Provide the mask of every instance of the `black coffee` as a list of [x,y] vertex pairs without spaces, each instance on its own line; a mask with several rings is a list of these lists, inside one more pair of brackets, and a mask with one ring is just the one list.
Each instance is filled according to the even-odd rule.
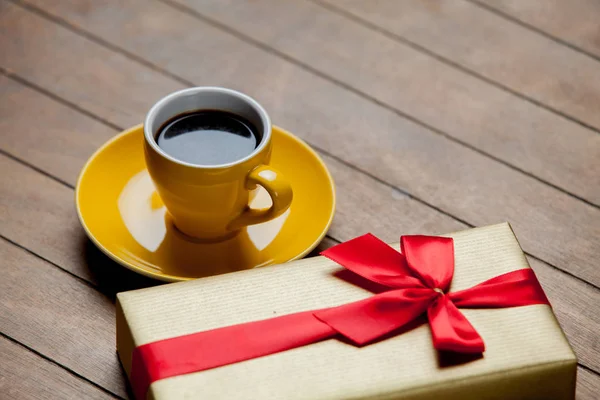
[[256,127],[244,118],[228,112],[213,110],[208,110],[179,115],[166,122],[159,130],[156,141],[160,148],[176,159],[193,164],[206,165],[216,165],[229,163],[244,158],[255,150],[260,141],[260,135]]

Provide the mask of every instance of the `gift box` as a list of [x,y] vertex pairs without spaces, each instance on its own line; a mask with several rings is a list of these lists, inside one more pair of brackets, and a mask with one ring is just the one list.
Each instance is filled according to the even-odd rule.
[[[117,348],[120,360],[138,397],[157,399],[204,399],[227,398],[264,399],[571,399],[575,397],[576,359],[508,223],[444,235],[440,238],[404,237],[402,256],[398,242],[382,249],[372,236],[338,246],[325,255],[278,265],[117,294]],[[395,265],[381,266],[388,255],[402,273],[393,277]],[[400,276],[414,268],[422,268],[417,278]],[[446,276],[438,279],[437,265],[446,263]],[[413,300],[428,305],[422,311]]]

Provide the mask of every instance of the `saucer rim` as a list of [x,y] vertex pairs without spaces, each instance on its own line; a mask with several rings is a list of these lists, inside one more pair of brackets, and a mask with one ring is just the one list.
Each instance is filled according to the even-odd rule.
[[[157,280],[168,282],[179,282],[191,280],[199,278],[184,277],[155,272],[145,269],[127,261],[117,256],[107,249],[93,234],[87,225],[81,211],[80,195],[81,185],[87,170],[96,158],[115,142],[137,130],[143,130],[143,123],[124,129],[106,142],[90,156],[80,171],[74,191],[76,209],[79,221],[87,236],[98,249],[112,260],[124,267],[132,271]],[[325,172],[328,180],[331,191],[332,199],[332,205],[328,221],[319,236],[304,250],[300,253],[283,262],[293,261],[302,258],[311,252],[323,240],[332,224],[335,213],[337,200],[336,195],[335,183],[328,168],[317,152],[303,140],[290,132],[276,125],[272,125],[272,131],[276,130],[297,142],[307,150],[320,165]],[[276,265],[274,264],[268,264],[263,266]]]

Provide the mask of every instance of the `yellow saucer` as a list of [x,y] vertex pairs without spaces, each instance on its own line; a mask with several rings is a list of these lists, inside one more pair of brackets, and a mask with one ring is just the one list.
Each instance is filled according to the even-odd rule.
[[[293,188],[294,198],[291,207],[281,216],[271,221],[245,228],[233,238],[219,243],[200,243],[189,240],[175,229],[165,208],[155,190],[144,164],[142,124],[123,132],[105,144],[91,157],[82,170],[76,186],[76,205],[81,224],[94,244],[112,259],[126,267],[141,274],[164,281],[180,281],[285,262],[305,256],[322,240],[332,221],[335,207],[335,190],[333,181],[324,163],[310,147],[293,135],[277,127],[273,127],[273,149],[271,165],[282,172]],[[271,200],[265,190],[260,187],[253,194],[250,206],[254,208],[269,207]]]

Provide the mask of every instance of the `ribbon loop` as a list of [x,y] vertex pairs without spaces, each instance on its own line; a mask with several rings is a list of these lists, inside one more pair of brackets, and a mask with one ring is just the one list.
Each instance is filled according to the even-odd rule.
[[437,297],[428,308],[427,313],[432,334],[434,348],[438,350],[450,351],[466,353],[481,353],[486,349],[482,339],[475,329],[460,311],[446,295],[442,295]]
[[367,279],[391,288],[407,288],[424,287],[420,280],[413,276],[407,266],[404,256],[384,242],[377,238],[371,234],[367,234],[337,245],[322,252],[321,255],[325,256],[355,273]]
[[512,307],[537,304],[550,304],[532,269],[528,268],[514,271],[493,278],[468,289],[451,293],[449,295],[452,301],[459,307],[474,308],[507,307]]

